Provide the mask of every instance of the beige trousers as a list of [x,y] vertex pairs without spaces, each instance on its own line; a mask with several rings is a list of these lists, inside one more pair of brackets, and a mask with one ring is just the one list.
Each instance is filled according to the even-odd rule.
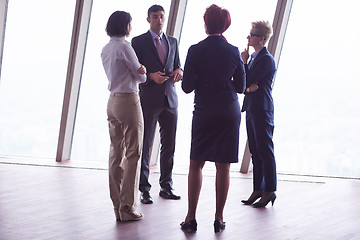
[[111,143],[109,157],[109,177],[110,197],[113,203],[115,212],[126,206],[135,211],[138,194],[139,184],[139,174],[141,162],[139,162],[141,158],[143,139],[144,126],[143,121],[143,117],[138,93],[111,93],[108,101],[107,110],[109,131]]

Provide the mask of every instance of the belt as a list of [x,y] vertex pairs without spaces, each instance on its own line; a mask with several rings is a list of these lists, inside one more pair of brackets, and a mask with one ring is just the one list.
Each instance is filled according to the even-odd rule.
[[126,96],[137,95],[138,93],[137,92],[127,93],[113,92],[115,93],[110,93],[110,96]]

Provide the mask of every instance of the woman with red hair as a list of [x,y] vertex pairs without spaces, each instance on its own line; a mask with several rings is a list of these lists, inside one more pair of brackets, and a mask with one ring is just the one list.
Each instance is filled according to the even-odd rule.
[[202,169],[206,161],[214,162],[216,167],[216,208],[214,226],[214,231],[218,232],[226,228],[223,219],[223,211],[227,197],[230,180],[230,163],[238,163],[239,130],[241,115],[237,93],[243,93],[245,89],[245,72],[238,48],[228,43],[222,34],[231,25],[231,18],[228,11],[213,4],[207,8],[204,17],[207,38],[189,48],[185,64],[182,84],[182,88],[185,93],[195,92],[192,126],[192,132],[189,173],[188,178],[188,210],[185,221],[181,223],[181,229],[190,232],[197,231],[196,210],[202,184]]

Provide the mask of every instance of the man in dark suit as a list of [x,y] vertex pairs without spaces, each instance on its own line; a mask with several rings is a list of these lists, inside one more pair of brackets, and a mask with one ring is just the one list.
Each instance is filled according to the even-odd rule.
[[183,72],[180,66],[178,47],[176,39],[163,33],[162,30],[165,19],[165,12],[162,6],[158,5],[154,5],[149,8],[147,20],[150,25],[150,30],[142,35],[133,38],[132,45],[141,64],[145,66],[147,70],[147,79],[145,83],[140,84],[140,97],[144,119],[144,138],[142,160],[139,188],[141,192],[141,202],[145,204],[151,204],[153,201],[150,195],[151,185],[148,180],[149,176],[149,167],[150,151],[153,142],[156,125],[159,121],[161,145],[160,160],[160,177],[159,181],[161,189],[159,195],[166,199],[180,199],[180,196],[175,195],[172,190],[172,171],[174,158],[178,100],[174,84],[182,79]]
[[[274,118],[274,107],[272,95],[272,84],[276,69],[275,63],[273,58],[264,45],[269,40],[272,30],[271,26],[268,22],[262,21],[252,22],[252,28],[248,37],[248,46],[246,50],[241,53],[242,59],[246,63],[249,57],[249,46],[252,46],[255,50],[251,57],[249,64],[245,64],[246,78],[246,88],[242,111],[246,111],[246,123],[249,147],[252,158],[253,166],[253,192],[248,200],[241,201],[246,204],[254,204],[254,207],[265,207],[270,201],[273,203],[276,197],[275,193],[276,189],[276,167],[273,142]],[[262,198],[256,203],[254,203],[260,197]]]

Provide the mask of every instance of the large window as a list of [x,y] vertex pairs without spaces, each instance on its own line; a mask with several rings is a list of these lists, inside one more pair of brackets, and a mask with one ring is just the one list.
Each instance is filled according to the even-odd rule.
[[46,158],[55,159],[62,105],[70,44],[74,11],[75,5],[74,1],[49,0],[36,0],[32,1],[22,0],[8,2],[8,8],[6,30],[4,46],[0,87],[0,155]]
[[[129,41],[132,37],[147,31],[149,27],[146,21],[147,8],[154,3],[146,1],[137,1],[136,4],[128,3],[120,8],[117,1],[105,4],[99,1],[94,1],[91,20],[81,88],[71,159],[103,161],[108,161],[109,139],[106,118],[106,105],[108,97],[107,82],[101,63],[100,54],[102,47],[109,41],[104,30],[106,22],[110,14],[116,10],[124,10],[130,12],[133,18],[133,29]],[[182,64],[184,66],[187,50],[191,44],[194,44],[206,37],[204,29],[203,16],[205,9],[213,3],[215,3],[226,8],[230,11],[232,18],[232,25],[227,31],[225,35],[229,42],[238,46],[240,50],[246,47],[247,41],[246,37],[251,28],[250,23],[252,20],[265,19],[272,22],[277,1],[261,0],[249,2],[243,1],[238,2],[230,1],[193,1],[189,0],[187,4],[185,17],[182,34],[179,44],[180,56]],[[175,165],[187,165],[189,160],[191,117],[193,105],[193,94],[186,95],[182,91],[179,84],[177,84],[177,90],[179,97],[179,116],[177,136],[177,146],[175,154]],[[240,160],[245,147],[246,135],[244,127],[241,134],[240,154]],[[155,2],[164,6],[167,14],[169,13],[170,1]],[[258,11],[257,5],[265,6]]]
[[[273,89],[273,95],[275,103],[275,124],[274,141],[278,173],[289,173],[360,177],[359,145],[360,125],[360,96],[356,91],[360,86],[360,80],[356,72],[359,64],[357,58],[360,52],[355,43],[360,36],[360,30],[354,26],[360,19],[355,1],[348,0],[339,2],[321,0],[317,1],[303,0],[294,1]],[[75,1],[19,0],[8,2],[8,6],[0,85],[0,155],[55,159],[57,145],[74,16]],[[71,159],[78,160],[107,161],[110,141],[108,135],[106,107],[108,97],[107,80],[103,70],[100,57],[101,49],[110,40],[104,31],[109,15],[116,10],[124,10],[130,12],[133,18],[131,35],[128,39],[145,32],[150,28],[146,20],[148,7],[156,3],[162,5],[169,15],[171,0],[149,1],[106,1],[94,0],[93,4],[79,98]],[[230,0],[188,0],[179,46],[181,63],[184,65],[188,48],[206,37],[203,20],[205,8],[214,3],[229,10],[232,18],[232,25],[224,34],[228,41],[242,51],[246,46],[251,21],[258,20],[273,21],[277,0],[234,1]],[[176,86],[179,97],[179,115],[175,161],[176,167],[187,166],[189,161],[191,121],[193,108],[193,94],[184,94],[178,82]],[[245,114],[243,114],[241,123],[239,156],[241,160],[246,141]]]
[[[106,1],[94,0],[93,3],[86,52],[80,92],[72,151],[71,155],[71,159],[75,160],[108,161],[108,156],[110,144],[107,121],[106,107],[109,94],[107,87],[108,82],[103,68],[100,56],[102,48],[109,41],[109,37],[106,35],[105,28],[108,18],[114,11],[119,10],[126,11],[130,13],[132,17],[132,29],[130,37],[126,39],[130,42],[133,37],[141,34],[149,30],[149,24],[146,20],[148,8],[154,4],[159,4],[163,6],[167,15],[169,12],[171,1],[167,0],[157,1],[148,1],[144,0],[136,1]],[[163,30],[166,31],[166,24]]]
[[300,1],[294,1],[279,65],[273,92],[275,103],[275,150],[277,158],[278,172],[346,176],[355,176],[360,177],[360,139],[360,97],[359,93],[360,79],[358,72],[360,50],[357,46],[357,41],[360,37],[360,30],[355,26],[360,20],[357,3],[351,0],[335,1],[318,0],[320,1],[304,0]]
[[[232,24],[224,34],[228,42],[238,47],[239,51],[243,51],[247,45],[247,37],[251,28],[251,22],[255,20],[267,20],[272,23],[274,16],[277,0],[236,1],[230,0],[210,0],[204,1],[188,0],[182,33],[180,41],[180,59],[183,66],[185,62],[187,51],[190,46],[199,42],[207,37],[205,32],[203,16],[207,7],[214,3],[230,11]],[[179,98],[179,115],[176,150],[175,155],[175,164],[187,166],[189,162],[190,152],[191,126],[194,94],[186,94],[182,91],[180,83],[176,85]],[[241,162],[247,138],[245,127],[245,114],[242,114],[242,119],[240,129],[239,161]],[[239,101],[242,107],[243,96],[239,95]],[[239,169],[239,164],[232,164],[232,167]]]

